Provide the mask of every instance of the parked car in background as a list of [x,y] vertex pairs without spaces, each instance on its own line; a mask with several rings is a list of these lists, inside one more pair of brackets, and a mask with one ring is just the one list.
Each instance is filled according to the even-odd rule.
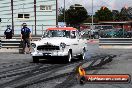
[[82,38],[89,39],[98,39],[99,38],[99,34],[98,30],[84,29],[86,30],[81,31],[81,34]]
[[111,30],[107,30],[106,32],[106,29],[103,33],[102,31],[102,37],[105,38],[126,38],[128,34],[126,30],[124,29],[115,29]]
[[80,32],[82,38],[87,39],[91,38],[90,37],[90,29],[85,29]]
[[[33,62],[39,62],[39,59],[47,59],[52,57],[63,57],[61,58],[68,62],[71,62],[72,59],[77,59],[72,57],[77,56],[80,58],[78,59],[85,59],[85,53],[87,50],[87,41],[86,39],[82,39],[80,35],[80,34],[76,28],[70,27],[66,27],[60,28],[54,27],[56,28],[48,28],[44,34],[41,40],[37,41],[35,41],[31,43],[32,47],[33,50],[31,54],[33,58]],[[56,58],[52,58],[54,59]]]
[[110,31],[106,32],[105,37],[108,38],[113,38],[117,37],[117,31],[115,30]]
[[127,38],[132,38],[132,31],[127,31]]

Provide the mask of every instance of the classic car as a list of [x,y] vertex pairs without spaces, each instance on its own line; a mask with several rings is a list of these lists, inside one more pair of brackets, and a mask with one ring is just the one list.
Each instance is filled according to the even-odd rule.
[[32,48],[32,52],[31,54],[33,58],[33,62],[39,62],[39,59],[42,59],[56,57],[64,57],[61,59],[63,59],[68,62],[72,62],[70,61],[75,58],[72,57],[77,56],[80,58],[78,59],[85,59],[85,53],[87,50],[87,41],[86,39],[82,39],[80,34],[78,30],[76,28],[70,27],[66,27],[60,28],[56,27],[54,28],[48,28],[42,37],[41,40],[35,41],[31,43]]

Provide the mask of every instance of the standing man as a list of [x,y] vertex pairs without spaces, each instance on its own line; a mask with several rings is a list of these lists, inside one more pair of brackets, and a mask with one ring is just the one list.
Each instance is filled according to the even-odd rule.
[[6,39],[12,39],[12,34],[13,36],[12,29],[10,27],[12,26],[8,25],[7,24],[7,28],[4,33],[4,34],[6,37]]
[[[23,43],[23,52],[24,54],[29,53],[30,53],[30,40],[32,39],[31,36],[31,30],[28,28],[26,23],[24,23],[22,24],[23,28],[21,30],[21,40]],[[28,52],[26,52],[26,45],[28,48]]]

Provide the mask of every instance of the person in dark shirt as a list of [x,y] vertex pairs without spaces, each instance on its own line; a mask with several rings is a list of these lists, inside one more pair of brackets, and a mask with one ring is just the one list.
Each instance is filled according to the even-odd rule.
[[[30,53],[30,40],[32,39],[31,36],[31,30],[28,28],[26,23],[24,23],[22,24],[23,28],[21,30],[21,40],[23,43],[23,53],[26,53],[24,54],[29,53]],[[28,49],[28,52],[26,52],[26,45]]]
[[7,24],[7,28],[4,33],[4,34],[6,37],[6,39],[12,39],[12,34],[13,36],[12,29],[10,27],[12,26],[8,25]]

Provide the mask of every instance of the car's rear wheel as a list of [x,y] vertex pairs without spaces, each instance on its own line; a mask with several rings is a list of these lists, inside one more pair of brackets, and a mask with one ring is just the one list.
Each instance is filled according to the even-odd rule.
[[84,60],[86,56],[86,49],[84,48],[81,55],[80,54],[79,59]]
[[39,58],[34,56],[31,58],[33,58],[33,62],[36,63],[40,62],[39,61]]

